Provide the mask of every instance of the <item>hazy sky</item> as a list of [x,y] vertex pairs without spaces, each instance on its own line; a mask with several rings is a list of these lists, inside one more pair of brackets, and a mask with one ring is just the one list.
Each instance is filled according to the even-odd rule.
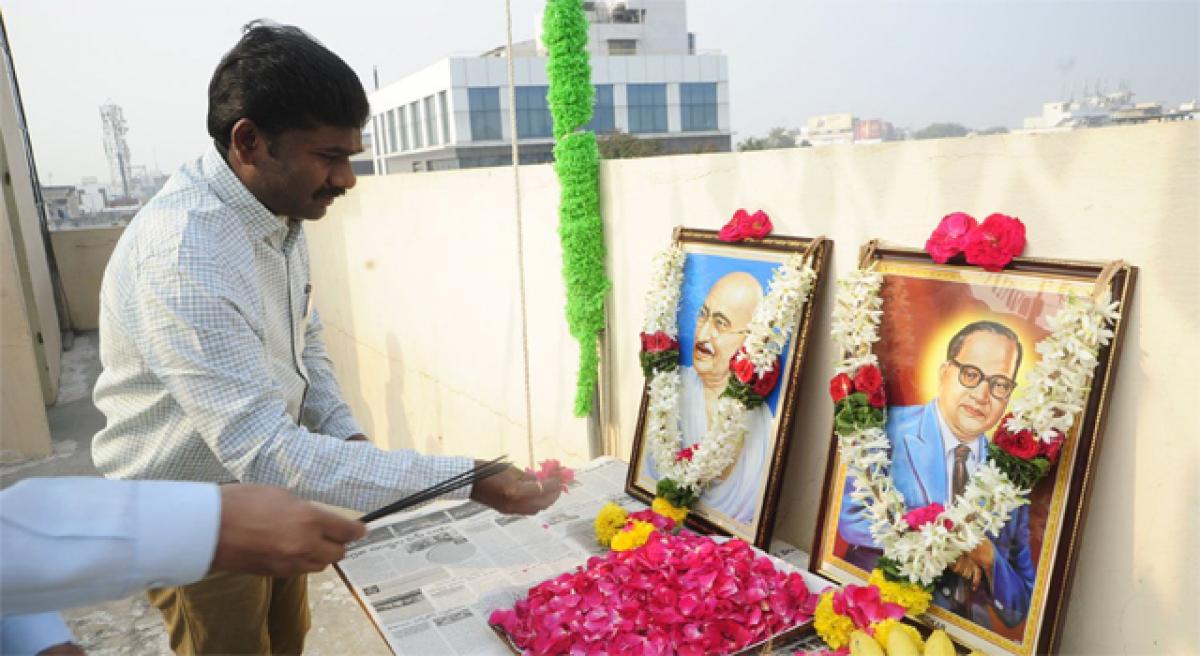
[[[719,49],[729,57],[732,126],[735,141],[777,126],[797,127],[813,114],[846,112],[914,128],[949,120],[978,128],[999,125],[1013,127],[1070,88],[1102,80],[1107,89],[1127,80],[1139,100],[1175,103],[1200,97],[1200,0],[1115,2],[1101,1],[915,1],[691,0],[688,4],[689,27],[701,49]],[[451,54],[475,54],[505,42],[504,0],[278,1],[234,0],[4,0],[2,6],[43,182],[74,184],[85,174],[108,180],[98,106],[111,98],[124,108],[133,162],[170,171],[208,146],[204,123],[207,81],[220,56],[236,41],[242,24],[261,16],[303,27],[341,55],[371,88],[371,65],[378,65],[383,84]],[[514,40],[530,39],[543,0],[513,0]]]

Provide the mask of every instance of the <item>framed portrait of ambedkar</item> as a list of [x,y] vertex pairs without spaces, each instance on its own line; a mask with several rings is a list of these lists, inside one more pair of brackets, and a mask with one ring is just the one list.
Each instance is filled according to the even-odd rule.
[[[769,544],[792,427],[811,320],[819,304],[817,296],[831,244],[828,240],[769,235],[733,243],[720,240],[716,231],[678,228],[674,246],[678,295],[659,305],[666,332],[643,333],[643,368],[647,371],[626,487],[628,493],[646,502],[663,493],[660,485],[680,476],[670,473],[726,450],[727,460],[710,467],[696,488],[704,490],[689,502],[688,526],[701,531],[734,536],[764,548]],[[658,356],[655,335],[671,344],[669,370],[657,377],[646,358]],[[761,351],[773,341],[775,350],[765,373],[760,355],[757,373],[746,354]],[[673,385],[666,392],[655,383],[668,377]],[[671,412],[662,412],[663,403],[670,404]],[[793,313],[786,313],[789,300]]]
[[[976,538],[975,548],[946,556],[946,567],[926,585],[933,602],[916,620],[945,630],[958,643],[990,653],[1039,654],[1056,650],[1092,484],[1094,457],[1102,435],[1123,335],[1121,315],[1131,297],[1137,269],[1128,265],[1018,258],[1000,272],[958,264],[935,264],[924,251],[868,246],[856,274],[870,273],[880,305],[877,331],[870,352],[859,354],[881,373],[878,392],[871,379],[834,377],[829,392],[838,403],[811,564],[812,571],[843,584],[865,585],[874,569],[897,565],[905,530],[920,532],[933,544],[992,511],[987,493],[998,485],[992,465],[1009,473],[1003,483],[1020,490]],[[870,393],[881,417],[879,439],[886,438],[883,462],[852,467],[865,451],[847,451],[847,435],[854,435],[851,415],[842,413],[847,392],[860,388]],[[1036,412],[1050,419],[1069,417],[1057,439],[1042,440],[1013,419]],[[1083,326],[1083,319],[1068,321],[1081,299],[1090,299],[1088,307],[1115,308],[1108,325]],[[890,490],[905,519],[881,526],[877,490]],[[1079,330],[1104,335],[1094,357],[1077,356],[1070,341]],[[1074,358],[1084,360],[1087,374],[1076,377],[1060,364]],[[1079,398],[1078,408],[1050,402],[1058,393]],[[892,540],[890,531],[899,531],[886,552],[880,541]]]

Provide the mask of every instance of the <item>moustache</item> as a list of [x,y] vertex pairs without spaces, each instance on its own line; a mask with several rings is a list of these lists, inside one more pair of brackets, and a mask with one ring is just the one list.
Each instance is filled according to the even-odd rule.
[[314,199],[331,198],[335,198],[345,194],[346,192],[346,188],[335,188],[332,187],[328,188],[323,188],[314,193]]

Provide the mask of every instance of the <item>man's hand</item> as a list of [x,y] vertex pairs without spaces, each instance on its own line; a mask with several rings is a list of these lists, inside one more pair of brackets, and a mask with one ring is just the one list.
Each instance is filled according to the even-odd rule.
[[363,536],[367,529],[362,523],[334,515],[298,498],[284,490],[268,486],[235,484],[221,486],[221,515],[218,542],[211,569],[231,571],[280,577],[319,571],[344,557],[345,544]]
[[[539,481],[532,475],[522,471],[510,465],[506,470],[475,483],[470,495],[471,499],[495,509],[504,514],[531,515],[550,506],[560,496],[562,483],[557,477],[550,477]],[[477,462],[477,466],[484,463]]]
[[963,580],[969,584],[972,590],[977,590],[982,579],[983,571],[974,560],[970,558],[970,554],[964,554],[959,556],[955,562],[951,565],[951,570],[960,576]]
[[976,548],[966,554],[983,572],[991,572],[994,562],[994,550],[992,542],[988,539],[983,539]]

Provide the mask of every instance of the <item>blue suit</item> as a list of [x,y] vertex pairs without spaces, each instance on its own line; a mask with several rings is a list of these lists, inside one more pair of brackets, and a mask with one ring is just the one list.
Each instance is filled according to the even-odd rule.
[[[999,536],[989,538],[993,544],[994,564],[977,590],[971,593],[969,586],[961,587],[958,576],[948,570],[934,590],[934,603],[969,618],[978,625],[991,628],[992,623],[987,610],[990,606],[1007,626],[1017,626],[1026,616],[1036,573],[1029,548],[1029,508],[1026,504],[1011,514]],[[948,483],[942,437],[935,399],[924,406],[894,406],[889,408],[886,432],[892,447],[892,478],[910,510],[936,502],[948,506]],[[881,552],[870,535],[869,521],[861,512],[862,506],[850,498],[852,483],[847,479],[838,526],[839,535],[852,546],[845,560],[866,570],[872,569]],[[980,436],[982,451],[986,455],[987,437]],[[965,598],[954,599],[955,592],[965,588]]]

